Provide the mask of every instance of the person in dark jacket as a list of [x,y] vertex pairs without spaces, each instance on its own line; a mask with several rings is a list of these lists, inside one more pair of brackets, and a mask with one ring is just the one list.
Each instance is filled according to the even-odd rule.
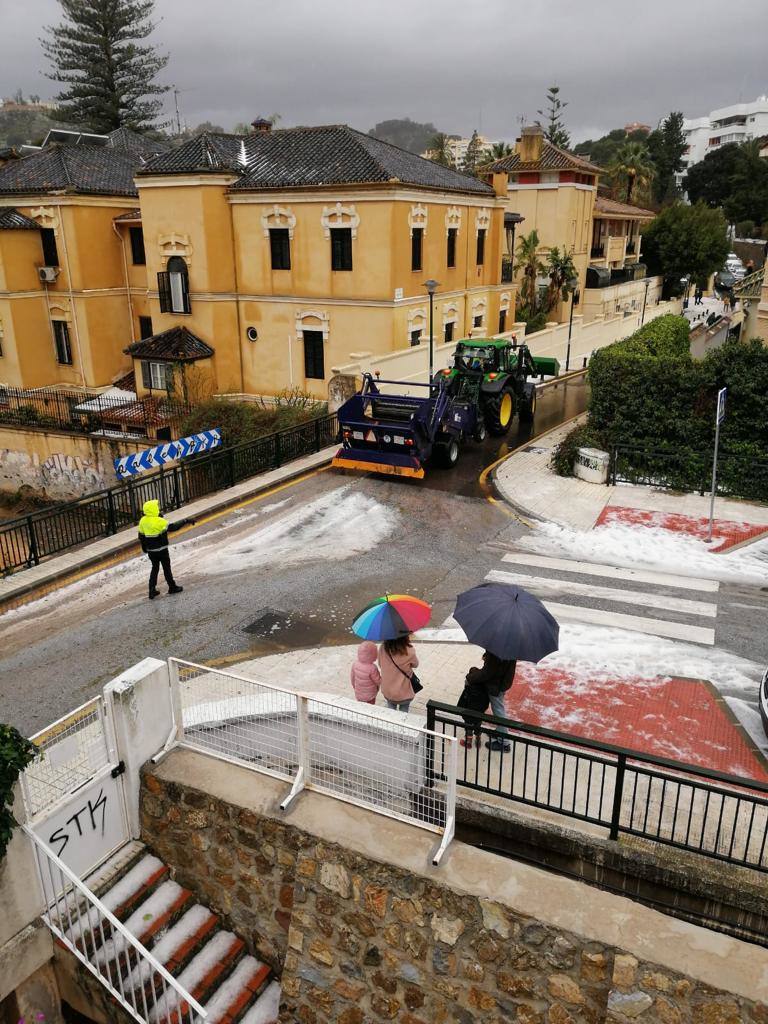
[[168,533],[177,530],[192,520],[186,520],[172,525],[160,515],[159,501],[151,499],[143,503],[143,515],[138,525],[138,533],[142,551],[148,555],[151,565],[149,580],[149,600],[154,599],[159,593],[156,587],[160,567],[162,567],[169,594],[179,594],[184,589],[175,582],[171,567],[169,548]]
[[[503,718],[507,716],[504,704],[504,694],[513,684],[517,661],[501,659],[486,650],[483,655],[483,668],[472,668],[467,672],[466,682],[474,687],[482,687],[486,696],[486,707],[490,704],[492,715]],[[503,737],[510,732],[506,726],[496,726],[496,735],[485,744],[491,750],[510,751],[510,743]]]
[[[482,684],[470,682],[467,678],[462,692],[458,699],[457,704],[459,708],[482,713],[486,711],[489,702],[487,692]],[[471,750],[474,740],[479,740],[482,723],[470,715],[463,715],[467,735],[460,742],[461,746]]]

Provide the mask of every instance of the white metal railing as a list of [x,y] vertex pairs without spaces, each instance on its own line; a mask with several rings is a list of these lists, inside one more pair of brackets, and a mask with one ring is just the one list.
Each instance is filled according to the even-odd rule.
[[334,700],[290,690],[236,674],[170,658],[169,663],[177,743],[292,783],[292,788],[280,806],[285,810],[302,789],[310,789],[443,835],[433,861],[436,865],[453,837],[455,825],[457,737],[431,731],[403,715],[341,698]]
[[[52,932],[89,971],[100,981],[131,1016],[143,1024],[194,1024],[207,1019],[207,1012],[95,895],[27,825],[21,825],[33,845],[46,910],[41,916]],[[138,985],[130,979],[140,978]],[[108,948],[114,956],[107,955]]]
[[113,759],[103,699],[99,695],[29,738],[38,746],[39,753],[21,775],[21,785],[28,816],[33,817],[51,808],[81,788]]

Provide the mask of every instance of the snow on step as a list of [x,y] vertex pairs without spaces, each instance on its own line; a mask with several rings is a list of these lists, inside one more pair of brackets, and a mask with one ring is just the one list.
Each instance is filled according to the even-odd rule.
[[264,963],[251,956],[245,956],[233,973],[222,984],[204,1007],[207,1012],[207,1024],[217,1024],[224,1017],[251,980],[264,968]]
[[[140,938],[157,920],[170,910],[183,891],[178,883],[168,880],[146,899],[123,923],[124,927],[132,936]],[[97,963],[103,965],[115,959],[124,951],[128,943],[126,937],[120,932],[116,932],[97,953]]]
[[[213,936],[210,940],[177,977],[178,984],[190,994],[194,994],[194,990],[221,961],[225,960],[230,951],[240,941],[232,932],[222,931]],[[159,1020],[167,1016],[175,1010],[178,1004],[178,994],[170,988],[157,1002],[151,1016],[153,1020]]]
[[715,630],[683,623],[661,620],[586,607],[543,601],[544,607],[559,621],[579,622],[612,627],[711,646],[715,644]]
[[678,575],[643,569],[623,568],[610,565],[518,552],[504,554],[502,561],[508,563],[560,570],[572,573],[584,574],[677,588],[708,592],[718,592],[720,584],[716,580]]
[[141,889],[150,879],[154,875],[165,866],[158,858],[148,854],[135,865],[105,894],[101,897],[101,901],[106,908],[113,913]]
[[278,1019],[281,990],[279,982],[274,979],[261,994],[256,1002],[241,1020],[240,1024],[276,1024]]
[[[179,948],[192,938],[213,915],[209,909],[197,903],[187,911],[154,945],[151,951],[153,956],[162,966],[166,966],[169,961]],[[152,967],[147,961],[141,961],[131,972],[125,983],[126,989],[136,988],[148,981],[152,973]]]
[[486,579],[493,582],[503,583],[525,588],[534,594],[549,593],[580,596],[589,599],[618,602],[649,608],[655,608],[685,614],[715,618],[717,614],[717,604],[680,598],[663,594],[620,589],[558,578],[529,576],[530,575],[493,570],[487,574]]
[[135,840],[131,840],[117,851],[103,864],[93,872],[84,878],[85,883],[96,895],[101,890],[107,891],[112,881],[126,865],[134,861],[138,862],[141,854],[146,854],[146,850],[143,844]]

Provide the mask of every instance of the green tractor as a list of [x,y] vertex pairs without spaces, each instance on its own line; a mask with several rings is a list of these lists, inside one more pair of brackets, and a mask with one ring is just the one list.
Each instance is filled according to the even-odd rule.
[[536,390],[534,378],[543,375],[558,376],[560,363],[554,358],[532,356],[526,344],[519,345],[507,339],[468,338],[458,342],[454,356],[454,365],[438,374],[457,398],[477,403],[482,414],[478,419],[476,438],[481,441],[486,429],[493,435],[501,436],[507,433],[516,413],[522,422],[530,422],[534,418],[536,406]]

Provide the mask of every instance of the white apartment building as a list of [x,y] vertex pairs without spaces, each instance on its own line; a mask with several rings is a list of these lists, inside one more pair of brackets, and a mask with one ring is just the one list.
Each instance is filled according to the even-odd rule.
[[[449,137],[447,144],[453,166],[460,169],[462,165],[472,138]],[[490,140],[482,135],[478,135],[478,142],[481,153],[489,148],[491,144]],[[428,159],[432,157],[433,151],[430,148],[421,154],[421,156]]]
[[687,143],[687,150],[684,157],[685,165],[683,171],[677,176],[680,182],[688,168],[704,159],[706,155],[721,146],[730,143],[743,143],[755,138],[768,136],[768,95],[762,95],[752,102],[741,103],[711,111],[708,116],[684,120],[683,127]]

